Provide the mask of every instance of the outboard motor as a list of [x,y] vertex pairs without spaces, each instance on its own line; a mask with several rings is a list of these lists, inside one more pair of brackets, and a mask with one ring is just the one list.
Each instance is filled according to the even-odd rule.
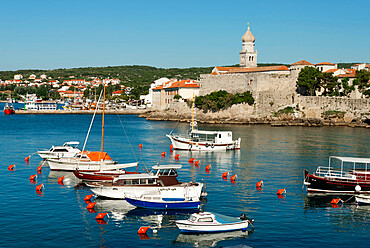
[[241,220],[247,220],[248,219],[245,214],[246,213],[242,213],[240,217]]

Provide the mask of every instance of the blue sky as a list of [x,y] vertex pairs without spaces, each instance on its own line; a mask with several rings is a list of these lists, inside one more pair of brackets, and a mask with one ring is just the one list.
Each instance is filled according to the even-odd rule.
[[89,0],[32,0],[3,0],[0,5],[0,70],[69,68],[93,66],[136,65],[147,65],[166,68],[175,67],[197,67],[238,64],[241,39],[247,28],[247,22],[251,23],[251,30],[256,38],[255,44],[258,54],[258,63],[278,62],[290,64],[303,59],[312,63],[327,62],[370,62],[370,33],[369,29],[370,17],[370,1],[366,0],[306,1],[267,1],[259,0],[223,1],[213,0],[164,1]]

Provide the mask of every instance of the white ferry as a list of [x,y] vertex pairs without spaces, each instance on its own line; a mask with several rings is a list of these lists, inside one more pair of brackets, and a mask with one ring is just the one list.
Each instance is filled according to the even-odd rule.
[[24,106],[24,110],[56,110],[57,108],[57,103],[55,102],[45,102],[38,100],[32,100],[30,101],[26,101]]

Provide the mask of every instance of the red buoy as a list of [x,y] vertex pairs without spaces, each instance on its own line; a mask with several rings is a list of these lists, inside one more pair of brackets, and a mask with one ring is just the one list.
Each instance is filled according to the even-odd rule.
[[163,157],[165,157],[166,152],[162,152],[161,155]]
[[143,226],[139,228],[138,233],[139,234],[145,234],[150,227],[151,226],[145,227]]
[[89,209],[93,209],[96,204],[96,202],[92,203],[89,203],[86,208]]
[[60,177],[58,178],[58,182],[59,184],[63,184],[63,181],[65,176]]
[[188,161],[189,163],[193,163],[195,159],[194,158],[190,158]]
[[256,188],[259,189],[261,188],[263,184],[263,180],[260,181],[256,183]]
[[37,171],[40,172],[41,172],[42,166],[43,165],[41,165],[37,167]]
[[175,155],[175,159],[178,160],[179,160],[179,158],[180,154],[176,154],[178,155]]
[[332,199],[331,204],[337,204],[342,201],[341,198],[337,198],[339,199]]
[[199,166],[200,160],[196,161],[195,162],[195,166]]
[[173,144],[170,145],[170,150],[173,149]]
[[98,213],[98,214],[95,218],[96,220],[100,220],[104,219],[104,217],[108,214],[106,213]]
[[92,200],[90,199],[95,195],[93,194],[89,194],[91,195],[86,195],[84,199],[86,201]]
[[14,171],[15,167],[15,164],[11,165],[9,165],[8,168],[9,171]]
[[237,178],[237,174],[236,174],[232,176],[231,175],[230,180],[231,182],[235,182],[236,178]]
[[212,164],[210,164],[206,166],[205,169],[206,172],[209,172],[211,165]]
[[141,149],[143,145],[144,144],[139,144],[139,148]]
[[286,193],[286,189],[284,188],[285,189],[280,189],[277,191],[277,195],[284,195],[282,194]]
[[36,191],[37,191],[41,192],[44,188],[44,186],[42,182],[40,185],[36,186]]
[[28,157],[25,157],[25,162],[29,162],[30,156],[26,156]]
[[33,181],[36,180],[37,176],[37,174],[33,175],[31,175],[29,179],[29,180]]
[[222,175],[223,180],[224,179],[228,179],[227,178],[229,172],[227,171],[226,173],[225,171]]

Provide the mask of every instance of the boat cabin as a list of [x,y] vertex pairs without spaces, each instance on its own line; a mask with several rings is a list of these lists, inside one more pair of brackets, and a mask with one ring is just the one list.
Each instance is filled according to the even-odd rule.
[[231,143],[233,142],[232,137],[232,132],[230,131],[206,131],[198,130],[194,130],[190,132],[191,141],[196,142],[204,142],[209,143],[226,144]]
[[159,180],[163,183],[163,186],[169,186],[179,184],[177,177],[178,175],[176,169],[178,169],[182,168],[182,165],[177,165],[171,164],[173,165],[157,165],[152,167],[152,169],[151,174],[154,175],[158,176]]
[[328,167],[319,166],[316,171],[314,175],[324,177],[329,180],[335,180],[358,181],[365,181],[370,182],[370,158],[343,157],[331,156],[329,158],[329,163]]

